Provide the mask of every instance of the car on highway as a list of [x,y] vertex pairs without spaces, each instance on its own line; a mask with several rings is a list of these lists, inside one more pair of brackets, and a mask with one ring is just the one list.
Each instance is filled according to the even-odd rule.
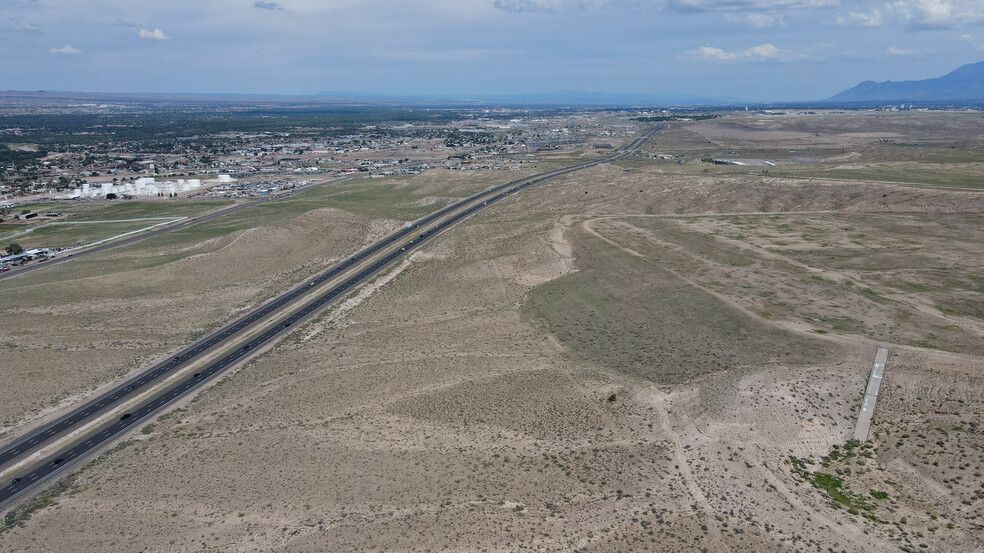
[[[306,295],[302,284],[296,289],[278,298],[270,309],[257,310],[237,324],[228,326],[207,340],[203,340],[197,345],[189,346],[188,353],[173,356],[171,362],[164,361],[144,373],[132,386],[124,384],[125,388],[112,390],[102,397],[96,408],[91,409],[93,413],[113,413],[115,408],[130,400],[132,390],[142,388],[148,383],[175,376],[179,368],[185,365],[185,358],[190,362],[200,355],[204,356],[224,349],[229,342],[235,343],[237,336],[250,332],[249,328],[257,321],[264,321],[259,315],[271,314],[274,320],[281,305],[290,305],[289,301],[317,293],[309,289]],[[478,197],[448,207],[462,210],[457,214],[453,211],[447,211],[453,215],[443,220],[439,218],[427,219],[425,224],[409,223],[404,227],[405,233],[395,233],[366,249],[361,251],[335,267],[329,272],[317,277],[308,283],[309,287],[331,282],[330,278],[349,267],[360,267],[356,263],[379,252],[385,257],[380,261],[372,261],[374,270],[392,263],[401,257],[400,253],[412,250],[420,243],[478,209],[477,204]],[[184,379],[179,385],[162,392],[148,392],[155,394],[155,399],[164,405],[170,404],[176,399],[196,389],[205,376],[215,377],[228,367],[248,357],[247,352],[251,351],[253,345],[263,346],[279,334],[272,326],[262,336],[247,338],[251,342],[247,345],[240,344],[240,350],[235,350],[232,344],[229,350],[222,352],[223,357],[206,369],[210,371],[209,375],[199,372],[194,373],[192,380]],[[64,453],[74,462],[82,455],[100,446],[113,437],[111,432],[105,432],[85,442],[74,445],[70,453]],[[63,436],[67,426],[85,423],[91,412],[87,411],[68,424],[58,423],[62,426],[53,425],[47,433],[56,437]],[[348,289],[337,283],[332,290],[322,292],[316,300],[315,308],[325,304],[340,292]],[[425,228],[415,238],[409,240],[393,255],[393,251],[388,249],[401,238],[409,235],[409,231],[418,227]],[[59,457],[52,462],[48,456],[45,460],[49,463],[42,476],[54,474],[67,467],[60,467],[66,459]],[[43,438],[30,443],[30,449],[39,449],[50,438]],[[126,421],[134,415],[130,413],[124,413],[119,416],[118,422]],[[501,198],[497,195],[484,201],[483,205],[490,205]],[[500,194],[506,196],[519,191],[522,187],[518,187]],[[281,320],[282,328],[291,327],[292,321]],[[127,429],[131,424],[127,423],[116,427],[115,430]],[[20,487],[15,487],[8,493],[13,494],[21,493]],[[37,477],[32,473],[30,486],[34,486]],[[344,282],[345,287],[352,287],[354,280]],[[144,418],[149,410],[138,410]],[[502,192],[502,186],[490,189]],[[187,372],[180,371],[183,377]],[[209,217],[202,217],[203,222]],[[53,434],[56,429],[60,434]],[[443,211],[439,217],[445,216]],[[297,320],[303,320],[300,315]],[[64,257],[71,257],[70,253]],[[196,221],[198,217],[191,220]],[[426,227],[433,224],[430,228]]]

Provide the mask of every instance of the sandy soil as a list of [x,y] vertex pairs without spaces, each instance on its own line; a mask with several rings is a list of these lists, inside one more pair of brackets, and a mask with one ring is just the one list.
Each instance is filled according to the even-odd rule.
[[[820,181],[796,184],[762,175],[680,174],[636,160],[636,167],[601,166],[523,193],[441,236],[399,269],[399,274],[348,305],[299,327],[283,343],[152,426],[141,439],[104,456],[79,473],[54,503],[0,535],[0,545],[11,551],[253,551],[818,551],[972,551],[982,542],[981,413],[984,408],[984,358],[973,302],[980,302],[978,240],[983,199],[975,193],[860,182]],[[848,445],[877,342],[894,348],[868,446]],[[228,249],[285,246],[275,230],[238,235],[202,258],[183,261],[203,272]],[[931,271],[949,265],[946,282]],[[783,132],[802,133],[795,120]]]
[[39,272],[29,278],[5,281],[0,293],[3,324],[0,328],[0,361],[6,386],[0,387],[0,437],[10,434],[26,422],[37,419],[124,375],[151,365],[200,336],[401,226],[402,222],[388,216],[411,218],[437,209],[490,183],[509,179],[509,175],[474,174],[470,183],[461,175],[442,172],[437,178],[363,181],[348,183],[341,193],[329,188],[283,200],[197,227]]

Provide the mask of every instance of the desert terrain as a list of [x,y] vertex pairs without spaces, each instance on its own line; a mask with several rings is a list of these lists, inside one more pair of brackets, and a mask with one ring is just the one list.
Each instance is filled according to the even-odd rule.
[[[978,551],[984,540],[984,260],[984,164],[980,113],[820,113],[783,116],[741,114],[667,125],[641,154],[543,183],[456,226],[354,295],[292,331],[289,337],[52,487],[3,522],[0,545],[4,551],[726,551],[799,552]],[[5,439],[164,355],[409,221],[460,197],[521,175],[517,171],[441,172],[355,182],[306,193],[204,225],[7,281],[0,290],[0,361],[6,380],[0,398]],[[892,348],[871,432],[864,445],[851,440],[872,359],[879,344]],[[709,158],[770,159],[772,167],[716,165]]]

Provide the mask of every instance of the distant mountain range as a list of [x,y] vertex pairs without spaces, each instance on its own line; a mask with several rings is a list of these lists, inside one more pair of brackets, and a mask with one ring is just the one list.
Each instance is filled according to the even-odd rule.
[[118,100],[169,101],[203,101],[228,102],[237,101],[306,102],[313,101],[344,105],[375,105],[452,106],[507,105],[601,107],[676,106],[731,107],[753,105],[757,107],[802,107],[836,105],[907,104],[929,105],[956,104],[984,106],[984,61],[963,66],[942,77],[913,81],[865,81],[852,88],[825,100],[817,101],[755,102],[731,97],[716,97],[666,93],[613,93],[564,90],[547,93],[458,95],[454,94],[412,94],[408,95],[327,91],[312,95],[297,95],[208,93],[188,94],[43,92],[0,92],[0,104],[16,99],[47,98],[106,101]]
[[915,81],[886,81],[882,82],[866,81],[829,99],[825,102],[840,103],[880,103],[884,102],[901,103],[974,102],[984,101],[984,62],[965,65],[942,77]]

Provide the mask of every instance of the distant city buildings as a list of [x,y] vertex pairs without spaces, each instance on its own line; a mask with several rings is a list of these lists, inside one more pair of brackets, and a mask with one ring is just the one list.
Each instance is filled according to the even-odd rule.
[[[147,196],[151,197],[158,196],[174,196],[182,192],[188,192],[199,188],[203,185],[200,179],[179,179],[175,181],[168,181],[158,182],[152,177],[142,177],[130,182],[123,182],[116,184],[109,182],[100,183],[97,187],[84,182],[80,188],[75,188],[69,198],[100,198],[112,194],[119,196]],[[229,174],[220,174],[217,178],[206,182],[223,184],[235,181]]]

